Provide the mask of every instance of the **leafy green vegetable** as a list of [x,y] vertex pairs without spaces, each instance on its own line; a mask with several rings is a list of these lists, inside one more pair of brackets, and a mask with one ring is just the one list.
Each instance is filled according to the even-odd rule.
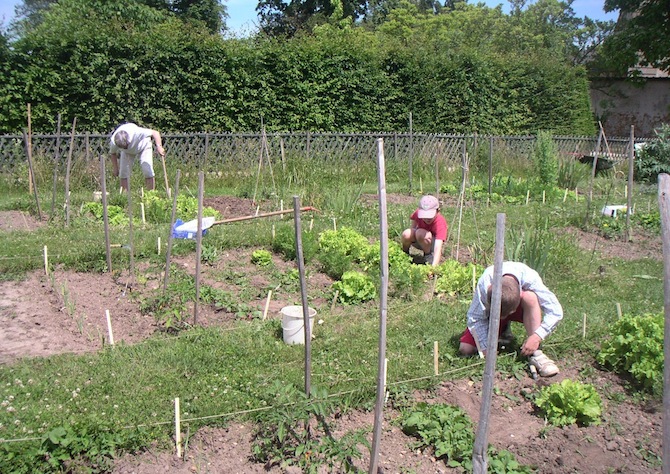
[[664,333],[664,318],[662,314],[647,314],[640,316],[626,315],[615,322],[610,331],[611,337],[602,344],[601,350],[597,357],[598,362],[619,372],[630,375],[642,388],[656,395],[662,394],[663,388],[664,353],[663,345]]
[[465,411],[458,407],[444,404],[432,404],[420,403],[413,411],[403,414],[402,421],[402,431],[420,439],[419,446],[433,446],[435,450],[435,457],[440,458],[444,457],[450,467],[458,467],[465,461],[471,459],[472,445],[474,441],[473,424]]
[[272,264],[272,255],[269,251],[262,249],[252,251],[251,262],[259,266],[268,266]]
[[565,378],[562,382],[544,387],[534,402],[546,416],[550,424],[558,426],[564,426],[576,423],[583,426],[600,424],[602,409],[602,401],[594,386]]
[[345,304],[355,304],[370,300],[375,298],[377,294],[375,286],[370,277],[360,272],[354,271],[349,271],[343,274],[341,281],[333,283],[333,288],[339,292],[338,299]]

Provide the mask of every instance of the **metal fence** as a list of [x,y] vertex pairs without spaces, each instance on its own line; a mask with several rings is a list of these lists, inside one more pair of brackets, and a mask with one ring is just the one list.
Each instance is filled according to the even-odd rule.
[[[487,136],[416,133],[327,133],[289,132],[285,133],[211,133],[165,134],[163,140],[169,162],[189,165],[205,171],[248,168],[267,156],[273,160],[302,159],[346,164],[369,160],[376,156],[376,139],[384,138],[385,160],[408,163],[417,162],[460,166],[464,156],[503,156],[511,159],[530,160],[537,137],[530,136],[491,137]],[[37,134],[30,137],[32,156],[35,160],[47,159],[62,163],[71,155],[72,161],[97,160],[108,153],[109,135],[89,132],[71,135]],[[599,158],[606,158],[616,163],[627,160],[631,139],[619,138],[600,140],[600,149],[596,150],[599,140],[595,137],[553,137],[561,155],[574,157],[593,156],[596,152]],[[27,153],[26,138],[21,135],[0,135],[0,171],[10,171],[17,165],[26,162]]]

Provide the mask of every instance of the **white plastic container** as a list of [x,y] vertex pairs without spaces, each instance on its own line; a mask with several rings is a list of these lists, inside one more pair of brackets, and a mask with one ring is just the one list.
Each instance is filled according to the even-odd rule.
[[604,206],[602,210],[603,215],[611,217],[616,218],[618,212],[625,213],[627,212],[627,206],[625,205],[610,205],[608,206]]
[[[283,307],[280,311],[282,315],[282,319],[283,339],[286,344],[305,344],[304,318],[302,306],[293,305]],[[314,322],[317,311],[312,308],[308,308],[309,321],[310,325],[310,334],[313,334]]]

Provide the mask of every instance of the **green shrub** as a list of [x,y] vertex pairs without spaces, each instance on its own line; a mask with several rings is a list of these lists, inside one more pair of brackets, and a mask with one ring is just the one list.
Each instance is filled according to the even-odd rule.
[[[288,226],[278,227],[275,233],[275,236],[272,242],[272,250],[278,254],[282,255],[284,259],[288,261],[292,260],[296,260],[297,256],[295,233],[295,228]],[[303,260],[306,263],[312,262],[318,251],[318,242],[314,234],[310,232],[303,232],[301,237]]]
[[553,140],[550,132],[546,131],[538,131],[534,152],[534,160],[537,174],[542,184],[552,186],[556,186],[558,182],[558,152],[557,147]]
[[670,173],[670,124],[664,124],[654,131],[658,139],[644,144],[637,158],[634,162],[635,168],[635,179],[644,182],[656,183],[658,179],[658,175],[662,173]]
[[662,314],[646,314],[641,316],[626,315],[614,323],[611,329],[609,339],[604,342],[597,357],[598,362],[620,373],[627,374],[642,388],[656,395],[662,394],[663,389],[664,351],[663,347],[664,333],[664,318]]
[[535,401],[536,405],[545,415],[549,423],[556,426],[564,426],[576,423],[582,426],[595,425],[600,423],[602,408],[602,401],[594,386],[565,378],[562,382],[543,387]]

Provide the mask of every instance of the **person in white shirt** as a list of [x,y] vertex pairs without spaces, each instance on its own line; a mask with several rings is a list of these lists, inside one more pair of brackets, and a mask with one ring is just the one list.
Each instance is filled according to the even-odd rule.
[[110,138],[110,154],[115,176],[119,176],[121,187],[127,192],[133,163],[136,157],[139,157],[140,164],[145,180],[145,189],[150,190],[155,189],[155,175],[153,167],[153,153],[152,138],[156,145],[156,149],[161,158],[165,159],[165,151],[162,145],[162,139],[160,133],[156,130],[140,127],[133,123],[126,123],[119,126],[112,134]]
[[[523,323],[526,331],[526,338],[521,347],[521,354],[529,357],[530,364],[535,367],[541,376],[553,376],[559,372],[557,365],[539,349],[541,343],[556,327],[563,317],[563,309],[554,293],[547,288],[537,272],[523,263],[507,261],[502,263],[501,304],[499,334],[503,334],[508,328],[510,322],[515,321]],[[480,352],[485,356],[487,350],[492,289],[494,266],[489,266],[478,281],[473,299],[467,314],[467,328],[460,339],[459,351],[463,355],[473,355]]]

